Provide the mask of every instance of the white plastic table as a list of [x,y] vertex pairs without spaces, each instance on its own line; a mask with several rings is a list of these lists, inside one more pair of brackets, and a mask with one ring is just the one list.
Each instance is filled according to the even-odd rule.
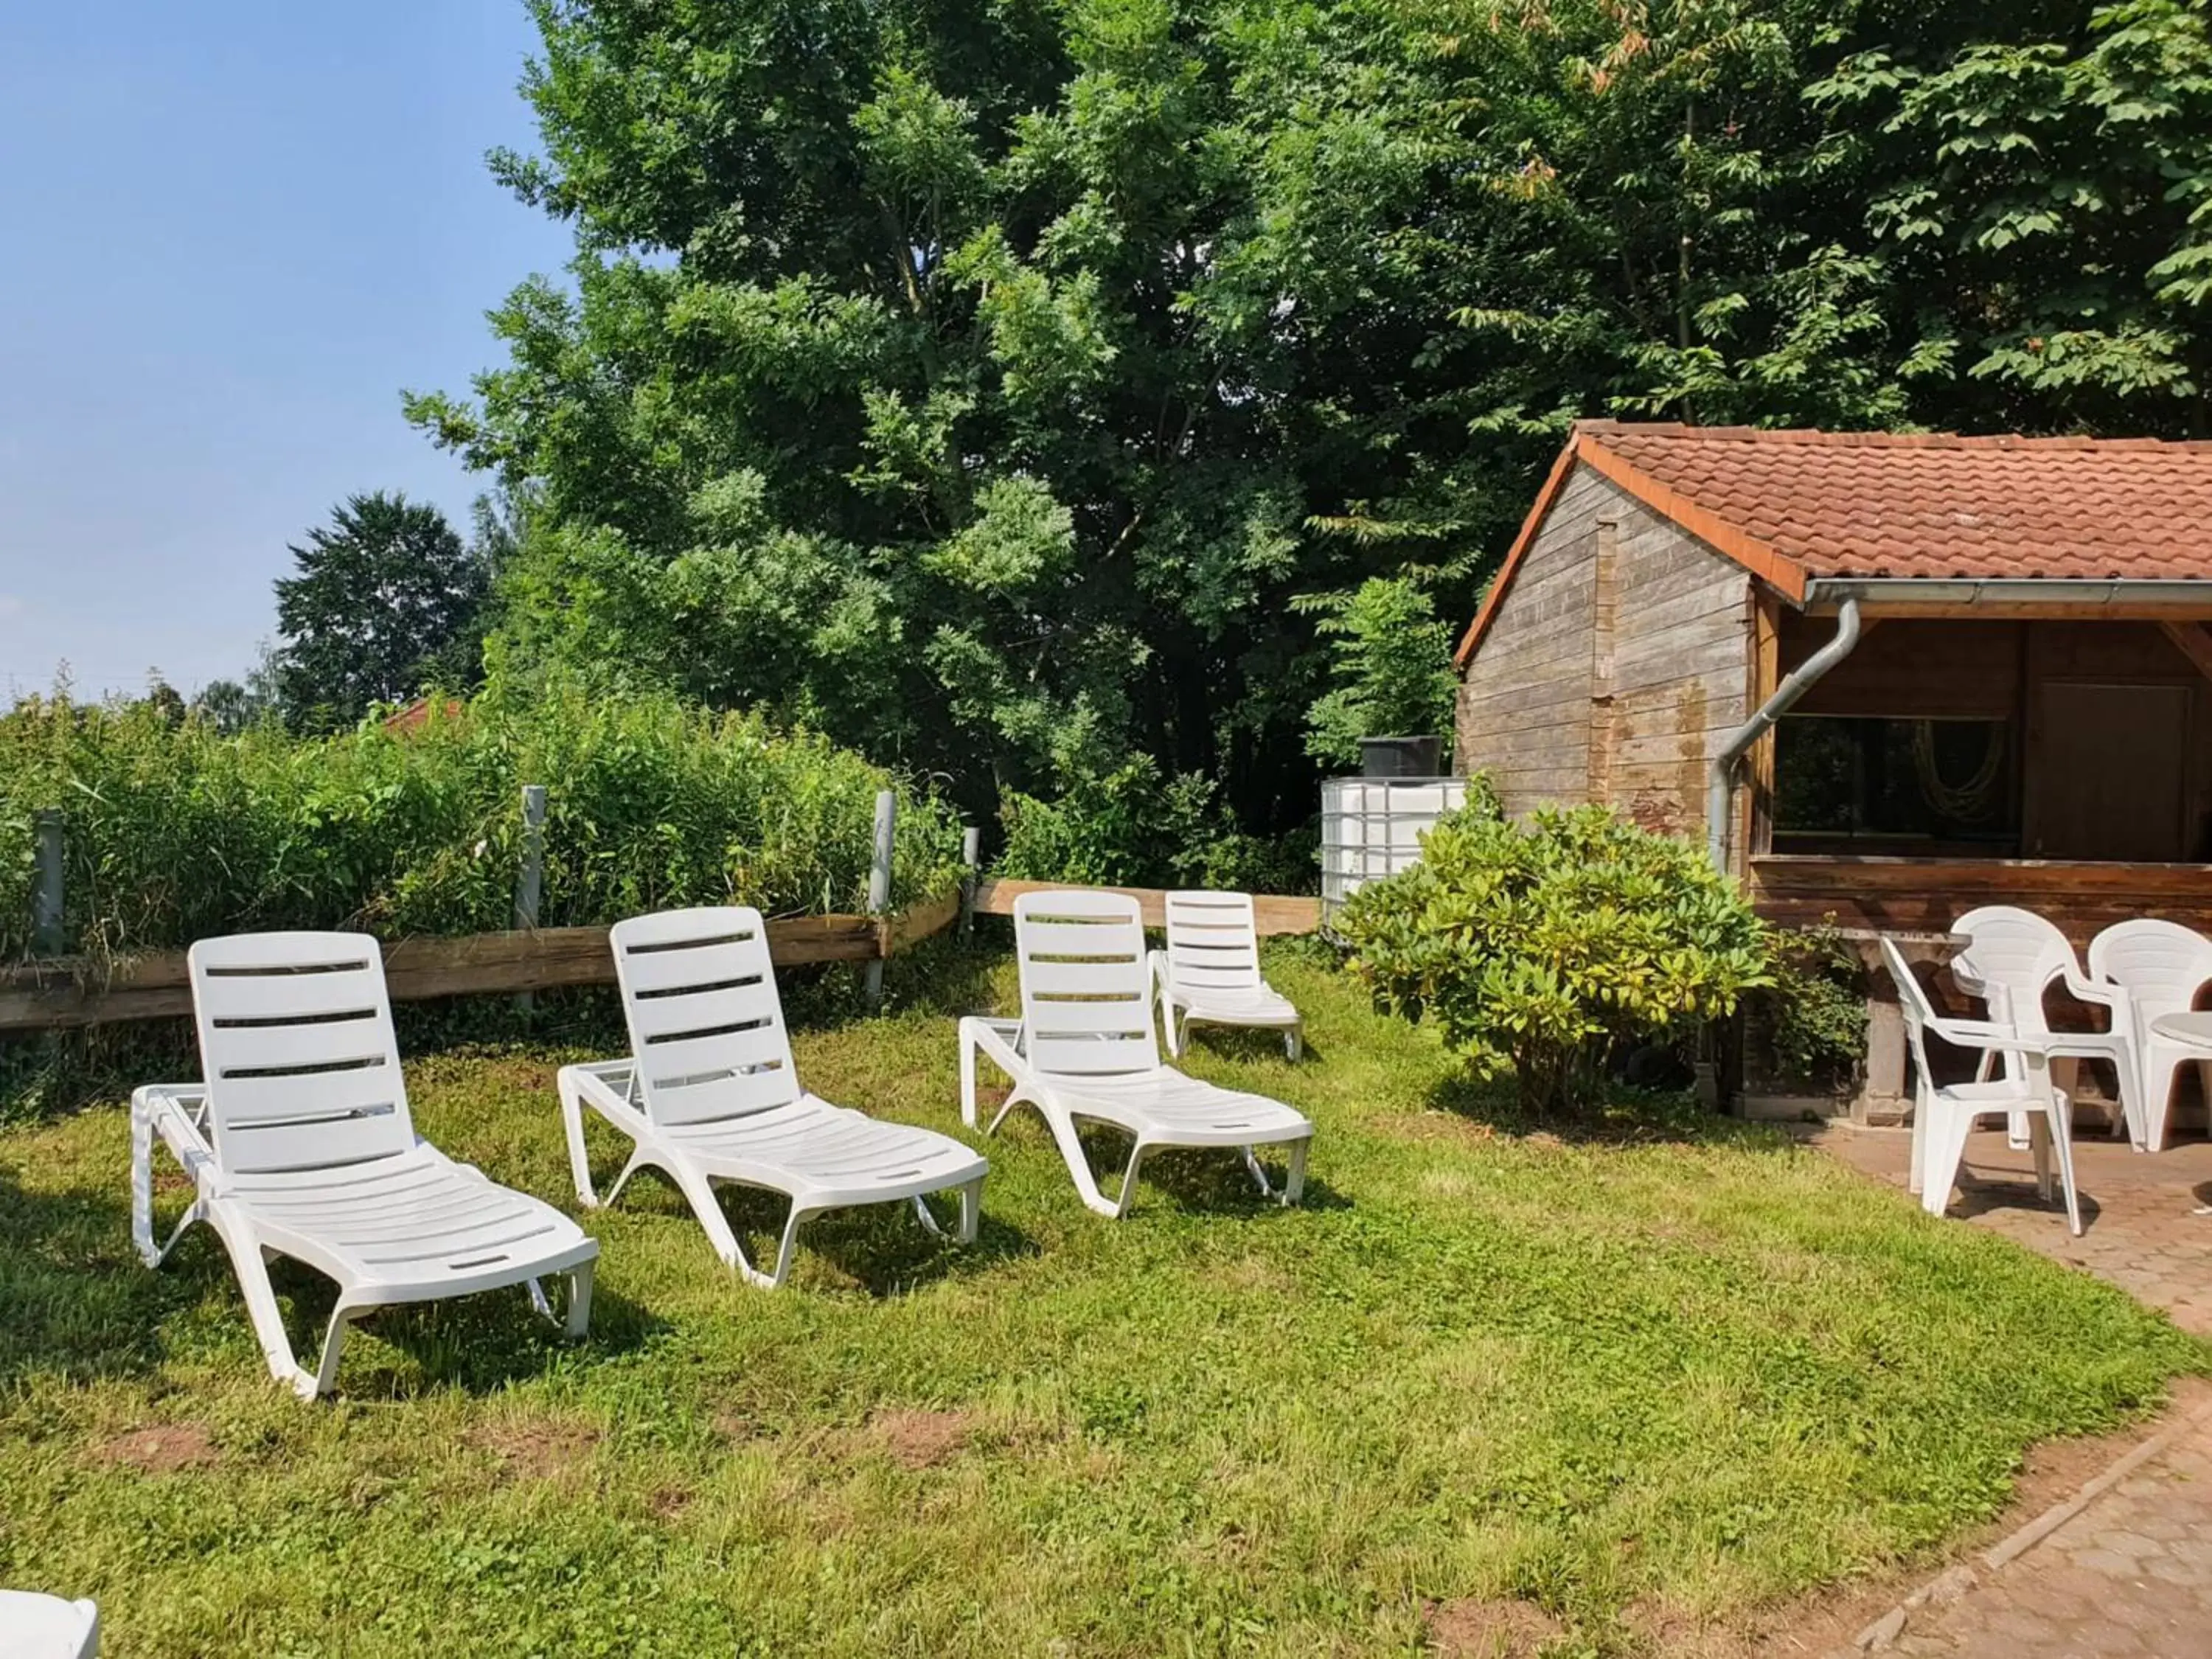
[[2154,1033],[2185,1045],[2203,1049],[2212,1054],[2212,1010],[2172,1014],[2155,1019],[2151,1025]]

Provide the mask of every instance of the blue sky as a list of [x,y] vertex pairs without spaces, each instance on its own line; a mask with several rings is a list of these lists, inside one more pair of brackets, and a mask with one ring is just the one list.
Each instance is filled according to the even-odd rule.
[[275,625],[270,580],[290,568],[287,549],[347,493],[384,487],[438,502],[460,526],[481,483],[400,417],[401,388],[465,390],[469,375],[498,359],[483,314],[531,270],[556,271],[568,257],[566,230],[499,191],[482,166],[487,148],[532,144],[529,111],[514,89],[535,37],[519,0],[386,0],[348,5],[264,0],[104,0],[101,4],[0,6],[0,696],[44,688],[66,658],[82,693],[141,689],[152,665],[182,690],[245,671]]

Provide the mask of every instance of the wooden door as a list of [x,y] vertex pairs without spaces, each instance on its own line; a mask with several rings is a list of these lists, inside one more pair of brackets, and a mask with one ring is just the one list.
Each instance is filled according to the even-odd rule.
[[2028,854],[2033,857],[2142,862],[2180,861],[2188,856],[2187,806],[2193,689],[2183,684],[2045,681],[2038,689],[2036,715],[2026,763],[2029,794]]

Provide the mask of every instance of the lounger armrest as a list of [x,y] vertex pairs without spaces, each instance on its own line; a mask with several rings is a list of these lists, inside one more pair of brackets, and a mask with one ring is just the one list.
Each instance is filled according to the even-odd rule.
[[649,1126],[643,1112],[630,1098],[635,1062],[624,1060],[574,1064],[559,1068],[558,1081],[574,1087],[580,1097],[610,1120],[642,1131]]
[[204,1115],[209,1091],[204,1084],[144,1085],[133,1091],[131,1106],[134,1115],[141,1117],[170,1149],[187,1172],[198,1182],[204,1170],[211,1176],[218,1167],[215,1152],[204,1132]]
[[959,1021],[959,1037],[964,1049],[976,1050],[989,1056],[1011,1078],[1018,1076],[1029,1069],[1018,1049],[1020,1022],[979,1016],[966,1016]]

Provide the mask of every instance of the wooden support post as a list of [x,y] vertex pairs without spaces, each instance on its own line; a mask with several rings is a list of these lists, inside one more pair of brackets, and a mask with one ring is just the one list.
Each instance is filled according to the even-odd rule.
[[62,811],[50,808],[35,813],[35,874],[32,923],[33,953],[43,956],[60,955],[66,947],[64,907],[64,822]]
[[961,904],[959,930],[963,938],[973,937],[980,858],[980,830],[973,825],[963,829],[962,860],[963,870],[960,887]]
[[[542,901],[544,835],[547,792],[544,785],[523,785],[521,798],[522,837],[514,902],[514,925],[519,931],[536,931]],[[516,1006],[526,1013],[534,1007],[534,994],[526,990],[516,998]]]
[[[868,888],[868,915],[878,918],[887,914],[890,896],[896,802],[895,792],[886,789],[878,793],[875,805],[873,853]],[[880,954],[868,962],[865,976],[866,1000],[872,1012],[881,1006],[884,964]]]

